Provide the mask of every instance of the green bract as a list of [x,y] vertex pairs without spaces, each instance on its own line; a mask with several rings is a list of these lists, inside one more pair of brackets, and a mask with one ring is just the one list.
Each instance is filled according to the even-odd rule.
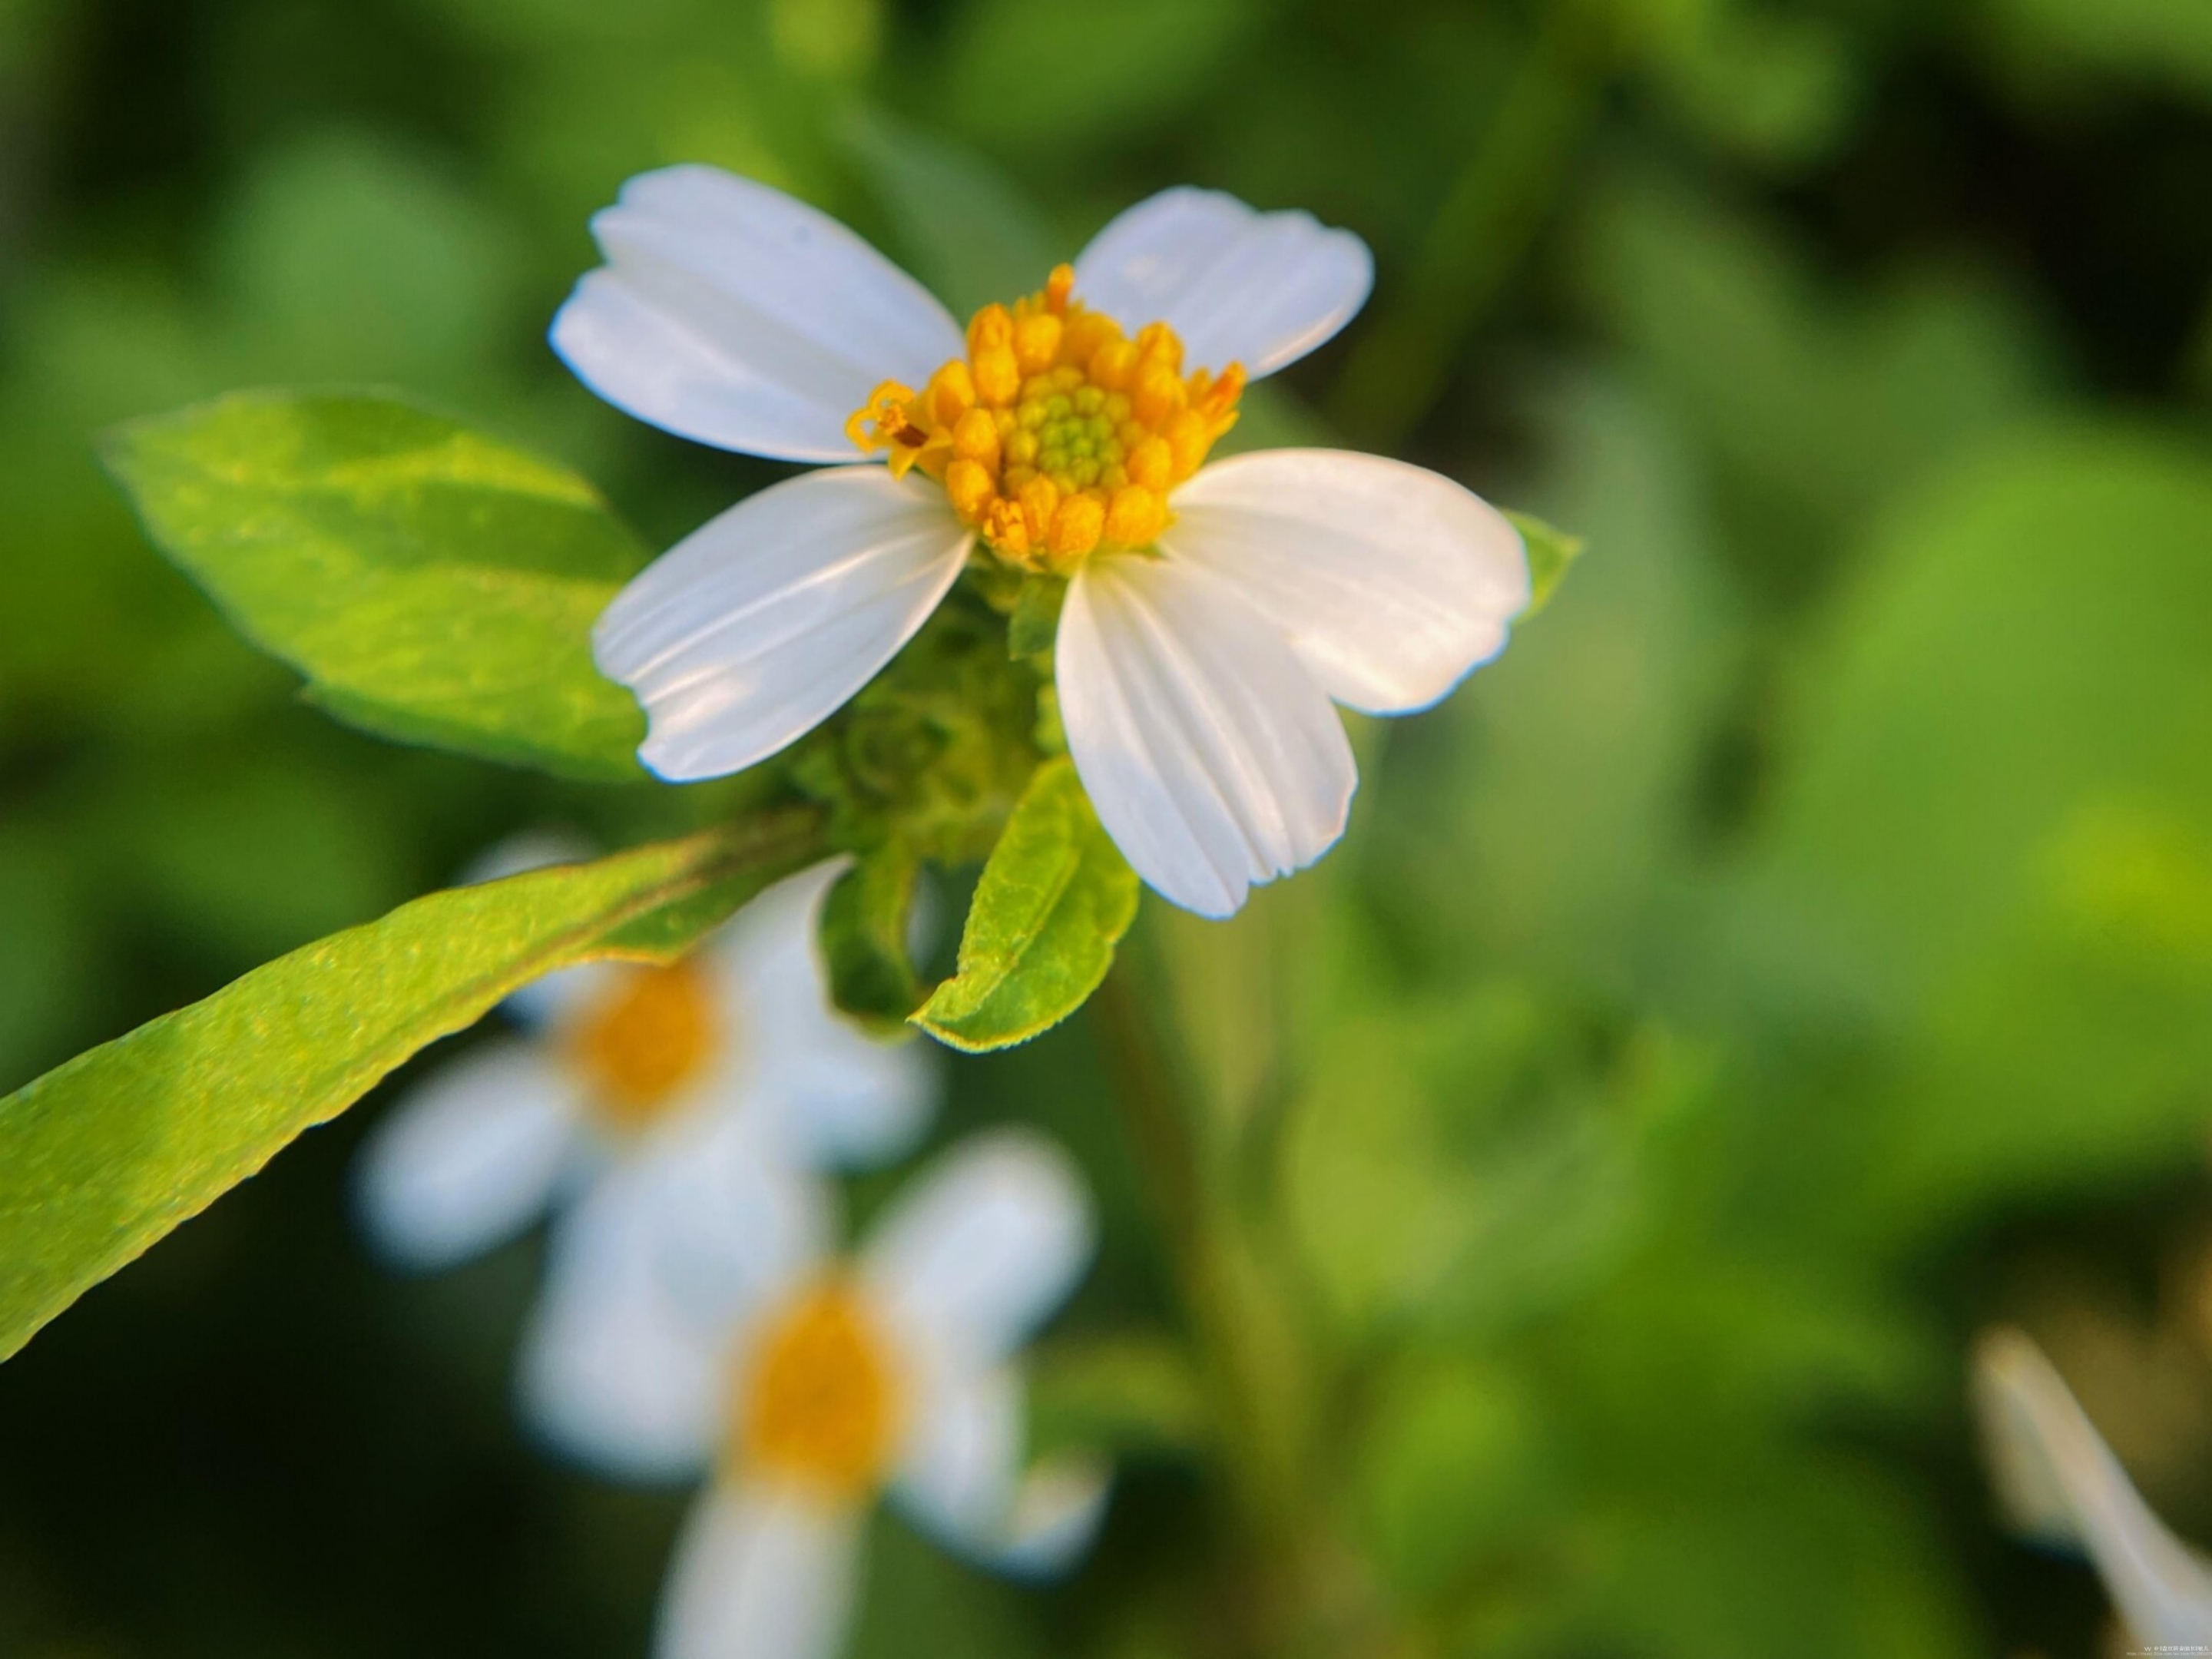
[[919,864],[914,854],[902,844],[891,842],[857,860],[833,885],[823,905],[819,937],[831,994],[839,1009],[878,1036],[906,1033],[906,1020],[924,999],[906,944]]
[[820,815],[799,808],[586,865],[564,866],[434,895],[274,961],[209,998],[86,1053],[0,1102],[0,1358],[12,1353],[80,1294],[263,1165],[301,1130],[336,1115],[422,1047],[474,1022],[511,991],[547,973],[599,955],[672,957],[769,881],[801,865],[819,850]]
[[245,392],[114,429],[102,446],[106,465],[130,493],[157,546],[204,588],[244,635],[307,678],[307,696],[343,720],[380,735],[578,777],[617,780],[642,776],[634,754],[645,725],[630,696],[596,673],[588,645],[592,622],[648,554],[586,481],[562,467],[409,403],[373,393]]
[[1541,519],[1528,514],[1508,509],[1503,514],[1521,534],[1528,558],[1531,584],[1531,600],[1523,616],[1533,615],[1545,607],[1585,545],[1583,538],[1564,533]]
[[1062,757],[1040,765],[982,872],[961,939],[956,977],[940,986],[913,1018],[925,1030],[957,1048],[985,1051],[1023,1041],[1048,1029],[1081,1006],[1109,969],[1115,945],[1135,916],[1139,881],[1099,823],[1071,763]]

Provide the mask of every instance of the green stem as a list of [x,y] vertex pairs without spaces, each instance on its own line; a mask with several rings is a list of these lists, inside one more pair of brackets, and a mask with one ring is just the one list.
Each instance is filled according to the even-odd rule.
[[1315,1591],[1309,1570],[1316,1555],[1301,1440],[1286,1405],[1298,1394],[1297,1371],[1304,1364],[1261,1250],[1241,1222],[1232,1180],[1205,1142],[1188,1060],[1164,1020],[1164,979],[1133,938],[1094,1000],[1128,1135],[1143,1172],[1203,1382],[1234,1535],[1233,1556],[1224,1582],[1229,1623],[1242,1650],[1255,1655],[1284,1651],[1296,1643]]
[[1328,412],[1341,429],[1379,450],[1399,449],[1442,394],[1458,354],[1540,228],[1592,118],[1615,50],[1608,9],[1598,0],[1543,0],[1537,34],[1517,64],[1478,149],[1464,165],[1430,225],[1411,276],[1394,305],[1364,331],[1333,391]]

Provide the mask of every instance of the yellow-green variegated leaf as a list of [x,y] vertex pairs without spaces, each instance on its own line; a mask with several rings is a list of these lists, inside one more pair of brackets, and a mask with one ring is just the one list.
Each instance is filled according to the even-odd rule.
[[428,1042],[471,1024],[510,992],[545,973],[601,955],[666,959],[763,885],[818,854],[819,816],[800,809],[611,857],[431,895],[263,966],[210,997],[89,1051],[0,1101],[0,1358],[12,1353],[84,1291],[257,1170],[302,1130],[334,1116]]
[[590,656],[592,623],[648,554],[585,480],[557,464],[389,395],[276,392],[240,392],[173,414],[132,422],[106,434],[102,459],[131,497],[155,544],[204,589],[245,636],[306,677],[306,695],[338,718],[381,736],[592,780],[641,777],[634,753],[645,724],[630,694],[599,676]]
[[1075,1012],[1104,978],[1119,940],[1136,915],[1139,880],[1100,824],[1070,761],[1061,757],[1039,765],[984,868],[963,932],[955,977],[941,984],[913,1019],[933,1035],[958,1048],[983,1052],[1026,1041]]

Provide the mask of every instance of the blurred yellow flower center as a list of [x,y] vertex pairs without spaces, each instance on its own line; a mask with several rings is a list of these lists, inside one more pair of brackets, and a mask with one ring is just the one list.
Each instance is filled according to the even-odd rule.
[[943,483],[956,511],[1005,562],[1025,569],[1067,573],[1094,550],[1148,546],[1170,521],[1169,492],[1196,471],[1213,443],[1235,422],[1245,375],[1240,364],[1182,374],[1182,342],[1164,321],[1146,325],[1131,339],[1115,319],[1088,309],[1073,296],[1073,270],[1062,264],[1037,294],[979,311],[969,325],[967,355],[942,365],[920,392],[887,380],[848,421],[846,431],[864,451],[886,451],[895,477],[918,466]]
[[725,1040],[707,974],[687,958],[669,965],[627,970],[582,1017],[573,1039],[572,1056],[587,1082],[592,1101],[604,1120],[622,1131],[633,1132],[653,1121],[699,1074]]
[[740,1386],[738,1431],[733,1442],[749,1471],[790,1478],[832,1498],[859,1497],[880,1480],[890,1462],[901,1416],[899,1381],[888,1343],[868,1309],[849,1285],[835,1280],[804,1296],[772,1322]]

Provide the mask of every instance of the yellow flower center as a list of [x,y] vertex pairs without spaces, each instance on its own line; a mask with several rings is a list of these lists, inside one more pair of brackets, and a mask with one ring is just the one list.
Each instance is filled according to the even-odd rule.
[[621,1132],[634,1133],[653,1123],[699,1073],[726,1041],[707,974],[687,958],[667,966],[627,969],[582,1017],[572,1038],[571,1057],[586,1080],[592,1102],[605,1122]]
[[918,466],[943,483],[956,511],[1001,559],[1021,568],[1066,574],[1094,550],[1146,547],[1170,523],[1169,493],[1201,465],[1211,447],[1235,422],[1245,375],[1240,364],[1182,374],[1182,343],[1164,322],[1152,322],[1129,338],[1117,322],[1073,298],[1073,270],[1060,264],[1042,290],[1013,304],[986,306],[969,324],[967,354],[940,367],[920,393],[887,380],[848,421],[846,431],[864,451],[886,450],[895,477]]
[[834,1279],[803,1296],[774,1320],[739,1385],[738,1431],[732,1441],[748,1470],[798,1481],[830,1498],[860,1497],[881,1480],[890,1460],[902,1418],[901,1382],[888,1344],[872,1314],[849,1284]]

